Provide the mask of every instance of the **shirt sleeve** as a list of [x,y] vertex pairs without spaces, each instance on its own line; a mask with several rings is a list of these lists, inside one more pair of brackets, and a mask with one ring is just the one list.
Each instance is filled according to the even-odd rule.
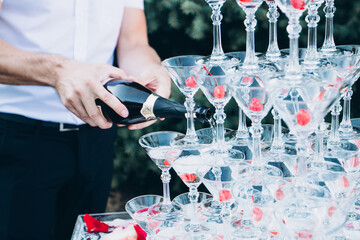
[[126,7],[135,8],[144,9],[144,0],[124,0],[124,6]]

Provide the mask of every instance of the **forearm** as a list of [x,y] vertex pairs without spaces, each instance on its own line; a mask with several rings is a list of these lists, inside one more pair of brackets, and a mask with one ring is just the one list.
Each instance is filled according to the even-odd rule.
[[156,67],[161,67],[161,61],[159,57],[153,48],[148,45],[144,44],[134,46],[129,48],[123,48],[118,50],[118,59],[119,67],[124,70],[130,75],[137,77],[151,68]]
[[0,83],[14,85],[31,85],[50,86],[54,86],[57,78],[59,78],[59,73],[64,67],[65,63],[70,60],[63,57],[54,55],[35,53],[20,50],[1,40],[0,41]]

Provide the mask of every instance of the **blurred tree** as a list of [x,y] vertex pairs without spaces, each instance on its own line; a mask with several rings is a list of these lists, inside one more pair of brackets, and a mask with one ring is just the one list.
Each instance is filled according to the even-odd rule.
[[[212,40],[211,9],[204,0],[145,0],[150,44],[157,50],[162,59],[173,56],[191,54],[210,55],[212,48]],[[172,130],[184,132],[186,128],[186,121],[168,119],[144,130],[133,131],[129,132],[126,128],[119,129],[119,136],[116,145],[116,154],[114,170],[113,186],[124,194],[125,198],[148,193],[162,194],[162,185],[160,179],[160,172],[138,143],[139,137],[145,133],[162,130]],[[337,10],[335,14],[335,40],[337,44],[360,44],[359,38],[360,34],[360,1],[355,0],[336,1]],[[222,37],[223,47],[225,52],[245,50],[245,30],[243,22],[245,18],[245,14],[234,0],[227,0],[222,9],[223,18],[222,23]],[[256,36],[256,51],[266,52],[268,41],[268,34],[267,5],[263,4],[256,14],[258,22]],[[282,13],[279,19],[278,37],[280,48],[288,48],[288,38],[286,30],[287,19]],[[237,106],[233,99],[226,108],[227,119],[226,126],[235,129],[237,128]],[[173,178],[170,185],[172,197],[188,190],[178,177],[173,173]],[[318,31],[318,47],[322,46],[324,31],[324,13],[320,10],[321,20]],[[300,41],[300,47],[306,47],[307,39],[307,30],[304,21],[302,21],[303,29]],[[183,102],[184,98],[174,85],[171,99],[178,102]],[[196,96],[196,102],[201,105],[210,106],[200,92]],[[360,104],[352,104],[353,116],[359,117],[360,109]],[[360,97],[355,92],[353,102],[358,102]],[[272,117],[269,117],[262,122],[270,122]],[[197,124],[197,128],[203,127]]]

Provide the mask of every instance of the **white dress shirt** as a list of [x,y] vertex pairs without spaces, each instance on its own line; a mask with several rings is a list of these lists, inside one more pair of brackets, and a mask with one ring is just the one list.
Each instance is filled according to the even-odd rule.
[[[33,52],[54,54],[85,62],[113,64],[114,53],[120,30],[124,9],[128,7],[143,9],[143,0],[4,0],[0,12],[0,39],[20,49]],[[73,124],[84,124],[81,120],[65,108],[54,88],[42,86],[19,86],[0,84],[0,112],[19,114],[30,118],[48,121]]]

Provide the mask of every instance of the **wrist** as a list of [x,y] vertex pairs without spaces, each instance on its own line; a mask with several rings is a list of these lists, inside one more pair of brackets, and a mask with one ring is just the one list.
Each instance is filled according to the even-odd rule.
[[48,74],[50,75],[46,76],[48,85],[53,87],[57,87],[56,86],[60,80],[64,77],[69,66],[73,60],[65,58],[65,57],[53,55],[49,55],[48,58],[48,65],[47,67],[48,71],[44,71],[50,73]]

